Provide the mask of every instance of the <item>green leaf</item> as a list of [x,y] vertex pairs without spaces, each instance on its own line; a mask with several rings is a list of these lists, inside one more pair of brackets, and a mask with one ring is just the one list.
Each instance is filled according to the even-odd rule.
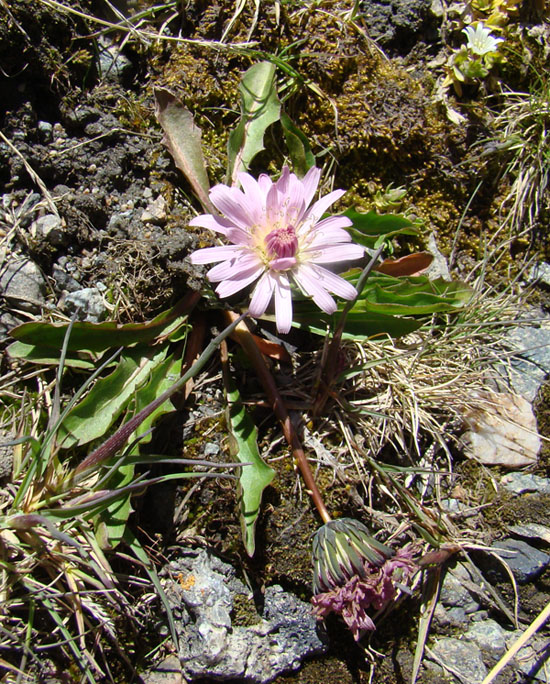
[[395,214],[378,214],[372,210],[364,214],[351,209],[343,213],[353,222],[353,226],[347,229],[357,243],[370,248],[377,248],[386,240],[399,234],[406,235],[419,235],[419,228],[404,216]]
[[[99,513],[95,521],[98,543],[114,548],[119,544],[123,537],[129,516],[132,511],[131,500],[130,492],[112,503]],[[172,385],[180,375],[181,369],[181,356],[175,360],[170,356],[150,370],[150,378],[146,385],[140,388],[136,395],[134,413],[137,413],[153,401]],[[139,446],[151,440],[152,435],[147,433],[159,417],[174,410],[172,402],[168,399],[145,418],[138,428],[130,437],[130,441],[136,440],[143,435],[128,452],[128,458],[138,456],[137,463],[139,463]],[[130,483],[134,478],[135,465],[133,461],[119,466],[108,481],[107,486],[112,489],[121,489]]]
[[299,129],[285,112],[282,112],[280,118],[293,167],[298,176],[303,177],[311,167],[315,166],[315,157],[311,150],[307,136]]
[[103,436],[126,407],[137,391],[148,379],[153,369],[165,360],[167,350],[165,346],[155,352],[141,348],[127,353],[121,358],[113,372],[104,378],[100,378],[82,401],[73,408],[65,418],[58,432],[58,441],[63,448],[85,444]]
[[185,176],[205,210],[210,213],[215,213],[215,209],[209,199],[209,190],[210,186],[201,144],[201,131],[194,123],[193,116],[190,111],[183,107],[169,91],[162,89],[155,89],[154,93],[156,102],[156,116],[165,134],[164,141],[176,164]]
[[[35,363],[41,365],[53,365],[58,366],[59,362],[59,349],[55,352],[50,348],[39,345],[29,344],[23,342],[15,341],[7,347],[6,351],[11,358],[23,360]],[[82,357],[66,357],[64,365],[69,367],[81,369],[90,370],[96,367],[96,363],[92,360],[87,360]]]
[[272,63],[265,61],[256,64],[249,68],[243,76],[239,88],[241,95],[241,117],[238,125],[230,134],[228,142],[228,181],[232,186],[235,182],[239,171],[247,171],[253,158],[265,148],[263,142],[266,129],[272,124],[279,119],[281,106],[277,93],[275,74],[276,67]]
[[229,386],[227,392],[228,412],[229,416],[228,425],[230,431],[232,452],[238,462],[252,464],[243,466],[239,481],[239,492],[241,504],[241,524],[244,544],[249,557],[253,556],[255,549],[255,528],[260,508],[263,491],[271,482],[275,474],[274,470],[265,464],[259,453],[257,443],[257,429],[241,403],[239,392],[234,386]]
[[471,299],[473,292],[469,286],[459,281],[447,281],[441,278],[430,280],[427,276],[405,277],[396,278],[385,274],[372,274],[360,297],[353,307],[351,312],[373,312],[389,315],[423,315],[456,310],[466,305]]
[[[74,322],[67,349],[73,351],[101,352],[107,349],[119,347],[126,347],[141,343],[150,341],[163,334],[174,332],[185,322],[187,315],[176,315],[173,309],[161,313],[151,321],[146,323],[132,323],[121,325],[114,322],[95,323],[81,322]],[[62,347],[68,323],[60,323],[30,322],[18,326],[10,331],[10,335],[18,341],[31,345],[36,345],[38,350],[45,354],[49,348],[51,355],[54,349],[57,353]]]
[[[370,339],[383,335],[389,335],[395,338],[400,337],[415,331],[423,325],[423,320],[393,316],[371,312],[354,311],[355,307],[348,314],[343,334],[343,339],[361,340]],[[325,321],[325,325],[331,321],[332,317],[322,313],[313,305],[308,313],[297,313],[296,318],[300,327],[305,327],[312,333],[324,336],[327,334],[327,327],[318,327],[319,321]]]

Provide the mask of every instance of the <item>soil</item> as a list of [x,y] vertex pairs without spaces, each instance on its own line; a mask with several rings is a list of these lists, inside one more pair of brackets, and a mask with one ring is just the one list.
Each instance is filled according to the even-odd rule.
[[[6,298],[0,321],[6,346],[12,325],[41,317],[53,320],[66,313],[65,300],[70,291],[99,286],[109,307],[102,315],[121,323],[148,320],[203,284],[202,274],[185,259],[192,249],[208,244],[209,236],[187,225],[200,208],[163,143],[154,112],[153,88],[168,87],[192,110],[201,129],[211,184],[224,181],[226,134],[236,121],[239,79],[252,60],[238,51],[133,36],[123,30],[102,33],[103,24],[90,20],[115,21],[108,3],[90,0],[71,3],[72,13],[35,0],[14,0],[0,12],[0,191],[6,220],[0,226],[8,242],[2,261],[25,258],[38,265],[47,285],[43,305],[26,310]],[[498,225],[507,186],[493,181],[503,160],[478,153],[491,135],[492,113],[480,104],[486,94],[472,87],[456,105],[468,118],[464,125],[453,124],[433,94],[448,46],[460,41],[460,33],[442,40],[445,26],[426,0],[359,3],[357,23],[342,24],[333,17],[350,10],[353,3],[333,3],[324,11],[296,11],[298,3],[262,3],[256,20],[253,3],[248,3],[229,34],[234,43],[251,38],[264,53],[287,55],[288,113],[312,142],[321,162],[332,157],[335,187],[349,188],[345,203],[367,209],[391,185],[408,189],[405,202],[409,215],[424,221],[425,234],[434,233],[445,256],[453,251],[456,277],[464,276],[484,253],[483,235],[491,235]],[[307,601],[311,594],[310,540],[319,523],[282,444],[273,450],[276,483],[266,491],[257,528],[257,552],[252,560],[244,553],[234,488],[222,480],[205,480],[174,522],[174,514],[194,484],[154,488],[136,499],[131,524],[147,540],[160,567],[188,536],[208,545],[239,569],[257,591],[275,582]],[[327,621],[330,654],[306,663],[297,674],[276,678],[277,684],[377,682],[397,684],[410,678],[417,626],[418,599],[412,599],[384,620],[370,642],[376,665],[374,680],[367,655],[336,618]],[[188,457],[201,454],[208,444],[221,462],[229,457],[220,380],[200,390],[163,428],[153,446],[163,453],[177,446]],[[467,488],[484,510],[468,520],[469,532],[486,545],[506,535],[506,525],[519,521],[550,525],[547,496],[532,496],[527,503],[502,494],[488,501],[480,479],[495,476],[457,456],[452,486]],[[146,29],[155,32],[165,23],[166,34],[203,41],[220,41],[236,8],[233,0],[212,3],[189,1],[149,16]],[[359,482],[344,482],[321,470],[320,481],[329,508],[342,516],[364,517],[369,494]],[[281,436],[271,414],[261,406],[259,389],[236,355],[235,368],[250,403],[258,403],[255,416],[264,448]],[[550,569],[520,589],[522,617],[530,621],[549,598]],[[511,238],[511,248],[488,277],[497,284],[526,257],[532,236]],[[276,173],[284,158],[277,127],[250,171]],[[119,634],[121,648],[131,659],[157,646],[156,630],[149,624],[142,636]],[[305,360],[319,352],[319,340],[297,333],[289,342],[299,344]],[[36,220],[52,214],[53,205],[61,219],[61,231],[41,234]],[[208,331],[223,325],[204,300],[197,310]],[[530,26],[542,25],[542,19],[527,7],[512,19]],[[396,255],[424,247],[424,238],[397,243]],[[550,437],[545,400],[538,406],[541,435]],[[146,11],[150,2],[117,3],[124,12]],[[115,681],[130,681],[122,658],[117,660]],[[507,66],[516,89],[525,84],[527,76]],[[549,450],[545,447],[536,472],[547,476]],[[444,676],[424,671],[419,683],[448,681]],[[296,381],[283,366],[276,368],[278,382]],[[145,671],[163,651],[138,662],[138,668]],[[3,357],[3,373],[14,370],[8,357]],[[499,589],[510,598],[509,584],[502,582]],[[531,46],[535,62],[543,52]]]

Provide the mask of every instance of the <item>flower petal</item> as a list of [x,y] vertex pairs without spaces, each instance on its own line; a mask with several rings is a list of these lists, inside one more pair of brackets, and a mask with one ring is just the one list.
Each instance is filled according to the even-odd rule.
[[307,208],[310,204],[314,196],[318,186],[321,175],[321,170],[316,167],[311,167],[306,174],[302,180],[302,182],[304,189],[304,199],[305,205]]
[[318,221],[329,207],[341,197],[345,194],[345,190],[336,190],[322,197],[314,203],[305,216],[303,220],[310,220],[314,222]]
[[233,223],[224,217],[207,214],[196,216],[191,220],[188,225],[202,227],[227,235],[227,231],[233,227]]
[[199,249],[190,254],[189,258],[192,264],[205,264],[223,261],[230,259],[237,258],[242,254],[242,249],[243,248],[231,245],[224,245]]
[[256,267],[240,273],[232,279],[225,280],[219,283],[215,290],[220,297],[223,298],[229,297],[239,291],[246,287],[261,275],[263,268],[261,267]]
[[238,179],[250,204],[249,211],[254,223],[261,223],[265,210],[265,195],[258,183],[249,173],[240,172],[238,175]]
[[250,228],[254,223],[253,216],[255,209],[253,202],[240,190],[234,187],[229,187],[219,183],[210,190],[210,199],[216,208],[238,227],[243,229],[248,232]]
[[331,292],[342,298],[350,300],[355,298],[357,296],[357,292],[355,288],[350,282],[320,266],[311,265],[311,268],[315,273],[321,286]]
[[269,269],[276,271],[282,271],[287,270],[295,266],[297,262],[295,257],[281,257],[272,260],[269,265]]
[[315,248],[317,249],[323,246],[333,246],[338,243],[342,244],[351,242],[351,237],[349,233],[342,228],[328,226],[324,228],[312,230],[308,236],[302,237],[303,244],[309,248]]
[[249,307],[249,312],[251,316],[258,317],[264,314],[272,298],[273,292],[275,285],[275,280],[268,271],[262,275],[253,292]]
[[311,263],[333,263],[341,261],[349,261],[362,258],[364,254],[364,248],[359,245],[351,243],[337,245],[325,246],[316,249],[312,248],[304,251],[304,258],[308,258]]
[[317,306],[327,313],[332,314],[337,308],[336,303],[323,285],[317,273],[305,263],[293,272],[293,277],[301,289],[308,295],[312,297]]
[[208,279],[212,282],[217,282],[228,279],[235,279],[236,274],[248,272],[249,269],[256,267],[262,267],[262,263],[255,253],[248,254],[241,251],[239,257],[229,259],[213,267],[207,274]]
[[277,330],[280,333],[284,334],[288,333],[291,327],[293,311],[290,284],[287,278],[282,274],[278,274],[276,281],[274,290],[275,294],[275,311]]

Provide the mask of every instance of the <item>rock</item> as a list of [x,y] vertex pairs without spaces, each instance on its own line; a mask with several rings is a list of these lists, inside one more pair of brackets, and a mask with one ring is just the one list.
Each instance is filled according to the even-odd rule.
[[38,121],[37,127],[41,141],[46,144],[50,142],[53,138],[53,126],[51,123],[44,121]]
[[263,616],[257,615],[251,591],[236,577],[233,568],[205,550],[183,549],[181,558],[171,562],[165,570],[168,578],[165,589],[172,605],[180,642],[180,659],[183,664],[183,675],[191,680],[205,678],[211,680],[237,679],[241,681],[267,683],[282,673],[296,670],[305,657],[326,652],[326,647],[317,634],[317,625],[310,606],[278,586],[268,587],[265,592]]
[[541,477],[533,474],[517,472],[506,474],[501,480],[501,484],[508,490],[518,494],[529,492],[536,492],[544,494],[550,494],[550,479]]
[[184,684],[185,682],[182,673],[182,668],[176,655],[170,655],[155,667],[142,674],[139,681],[143,684]]
[[76,313],[78,320],[92,322],[99,322],[105,318],[107,311],[103,296],[98,288],[84,288],[67,294],[63,302],[66,312],[70,314]]
[[526,523],[528,524],[513,525],[509,526],[509,531],[515,535],[523,538],[540,540],[550,544],[550,528],[541,524],[533,523]]
[[477,684],[481,683],[487,674],[487,670],[483,661],[481,652],[478,646],[474,643],[470,641],[460,641],[449,636],[436,640],[429,654],[435,656],[435,661],[446,669],[445,670],[457,674],[462,681],[471,684]]
[[361,17],[366,24],[369,37],[385,48],[392,47],[397,50],[399,54],[405,54],[414,44],[420,40],[427,42],[437,39],[436,23],[431,12],[431,0],[370,0],[360,3]]
[[14,308],[37,314],[45,304],[46,282],[38,266],[30,260],[22,258],[7,262],[0,272],[0,293],[10,301]]
[[11,480],[13,465],[13,446],[7,445],[6,443],[15,440],[15,435],[0,429],[0,480]]
[[40,217],[34,221],[31,227],[31,231],[36,235],[46,240],[53,246],[61,246],[67,242],[67,235],[63,225],[62,219],[58,216],[54,214],[47,214]]
[[9,332],[10,330],[24,322],[23,320],[13,315],[9,312],[5,312],[0,315],[0,342],[8,341],[12,343],[13,338],[10,339]]
[[165,224],[167,216],[165,199],[161,195],[155,200],[149,203],[141,215],[141,220],[146,223],[153,223],[157,225]]
[[[549,652],[549,646],[548,639],[542,638],[535,635],[518,652],[512,661],[518,668],[523,673],[529,678],[521,681],[527,681],[532,682],[537,680],[546,684],[550,684],[550,671],[548,658]],[[505,632],[506,645],[509,650],[514,644],[524,633],[520,630],[517,630],[509,632]]]
[[543,319],[539,327],[521,326],[510,330],[505,339],[516,352],[516,356],[512,359],[504,372],[509,377],[512,387],[515,391],[529,401],[534,400],[541,385],[550,371],[550,322],[541,311],[535,309],[530,313],[530,317],[536,319]]
[[445,575],[442,585],[440,595],[440,600],[443,605],[450,608],[461,608],[466,613],[470,613],[474,612],[479,608],[479,604],[475,599],[471,592],[466,588],[465,583],[473,581],[467,569],[462,564],[457,564],[454,568],[450,569]]
[[550,287],[550,264],[544,262],[540,262],[540,263],[533,265],[528,274],[527,278],[527,282],[531,284],[537,283],[545,285]]
[[[508,565],[518,583],[524,584],[536,578],[550,563],[550,555],[545,553],[521,540],[511,539],[506,539],[494,543],[492,548]],[[493,572],[504,579],[507,577],[507,573],[501,564],[496,561],[491,563]]]
[[488,619],[473,623],[464,635],[465,639],[475,642],[482,651],[496,658],[500,657],[506,651],[506,645],[504,631],[502,627],[494,620]]
[[74,278],[59,264],[54,264],[52,270],[52,275],[59,290],[64,290],[68,292],[73,292],[82,289],[81,284]]
[[535,464],[541,447],[541,441],[537,431],[536,419],[530,403],[521,396],[507,393],[487,393],[477,397],[483,400],[483,407],[472,409],[465,414],[464,419],[469,429],[463,436],[465,455],[487,465],[498,465],[513,468]]
[[132,63],[125,55],[121,53],[120,48],[116,45],[107,44],[106,41],[98,40],[100,50],[99,53],[99,71],[101,77],[111,81],[121,81],[132,72]]

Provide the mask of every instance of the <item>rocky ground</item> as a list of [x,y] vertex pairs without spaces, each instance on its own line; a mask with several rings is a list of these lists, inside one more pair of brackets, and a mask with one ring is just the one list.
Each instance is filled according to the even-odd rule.
[[[495,232],[509,184],[491,183],[501,162],[485,155],[492,118],[481,106],[489,92],[472,88],[457,102],[451,90],[445,103],[433,96],[449,49],[461,36],[450,33],[449,5],[424,0],[359,3],[356,23],[342,22],[353,3],[315,3],[300,10],[295,3],[262,3],[257,18],[251,2],[233,24],[234,3],[168,3],[165,10],[146,15],[137,33],[124,27],[108,30],[122,12],[128,15],[147,10],[149,3],[111,3],[87,0],[71,4],[72,12],[47,1],[16,0],[0,6],[0,177],[1,295],[0,336],[5,349],[13,326],[29,320],[58,320],[76,313],[79,320],[131,322],[150,319],[203,282],[186,258],[204,237],[185,228],[198,207],[164,145],[154,113],[153,86],[169,87],[195,113],[200,123],[212,182],[223,180],[226,129],[235,119],[238,80],[251,58],[218,45],[252,40],[264,52],[279,53],[286,45],[301,79],[288,73],[289,108],[324,163],[328,155],[335,159],[336,187],[350,188],[350,202],[369,208],[378,202],[421,218],[455,277],[465,277],[483,256],[482,231]],[[336,617],[319,626],[310,612],[310,538],[318,523],[293,469],[281,462],[280,434],[260,402],[261,443],[277,465],[277,480],[264,499],[255,557],[249,560],[242,549],[237,506],[232,488],[214,479],[197,486],[154,488],[136,502],[132,524],[146,535],[177,622],[180,652],[164,640],[168,633],[159,604],[143,592],[139,599],[144,627],[143,635],[118,634],[121,651],[138,664],[140,680],[123,663],[107,681],[200,682],[222,681],[331,683],[410,681],[421,600],[419,593],[401,602],[365,643],[357,644]],[[500,455],[481,464],[450,439],[453,476],[445,479],[436,498],[447,521],[467,550],[430,572],[444,577],[418,682],[477,684],[544,607],[550,598],[550,484],[547,446],[535,440],[534,455],[518,463]],[[518,440],[524,446],[538,427],[530,422],[533,405],[543,441],[549,437],[547,374],[550,370],[544,239],[545,214],[530,234],[512,237],[486,278],[494,288],[504,290],[503,278],[518,277],[521,289],[535,288],[531,299],[515,307],[533,323],[512,326],[501,348],[524,350],[511,369],[511,389],[526,400]],[[223,393],[215,365],[159,442],[183,444],[209,459],[226,461],[227,446],[219,419]],[[541,628],[494,681],[500,683],[550,681],[548,628]],[[331,503],[344,515],[365,517],[373,500],[358,480],[325,477]],[[6,417],[17,398],[34,389],[28,366],[3,355],[3,431],[7,438],[17,431]],[[31,666],[26,681],[81,681],[57,653],[41,667]],[[539,48],[532,53],[542,61],[549,50],[542,17],[530,4],[510,20],[526,26]],[[274,138],[254,165],[274,173],[282,150]],[[408,189],[404,206],[393,207],[386,192],[389,184]],[[524,77],[510,61],[501,71],[511,87],[520,88]],[[0,474],[7,488],[11,473],[10,449],[3,451]],[[537,273],[517,268],[534,256],[529,246],[538,240]],[[301,359],[315,359],[320,345],[307,338]],[[159,32],[203,42],[191,45],[158,39]],[[18,664],[17,648],[3,642],[1,657]],[[250,372],[239,371],[251,397],[259,396]],[[292,385],[297,375],[281,366],[277,380]],[[324,455],[314,424],[309,449]],[[207,328],[221,325],[215,313],[205,307]],[[492,447],[499,429],[490,422],[486,430]],[[449,120],[455,110],[466,117],[464,124]],[[424,247],[412,242],[397,249]]]

